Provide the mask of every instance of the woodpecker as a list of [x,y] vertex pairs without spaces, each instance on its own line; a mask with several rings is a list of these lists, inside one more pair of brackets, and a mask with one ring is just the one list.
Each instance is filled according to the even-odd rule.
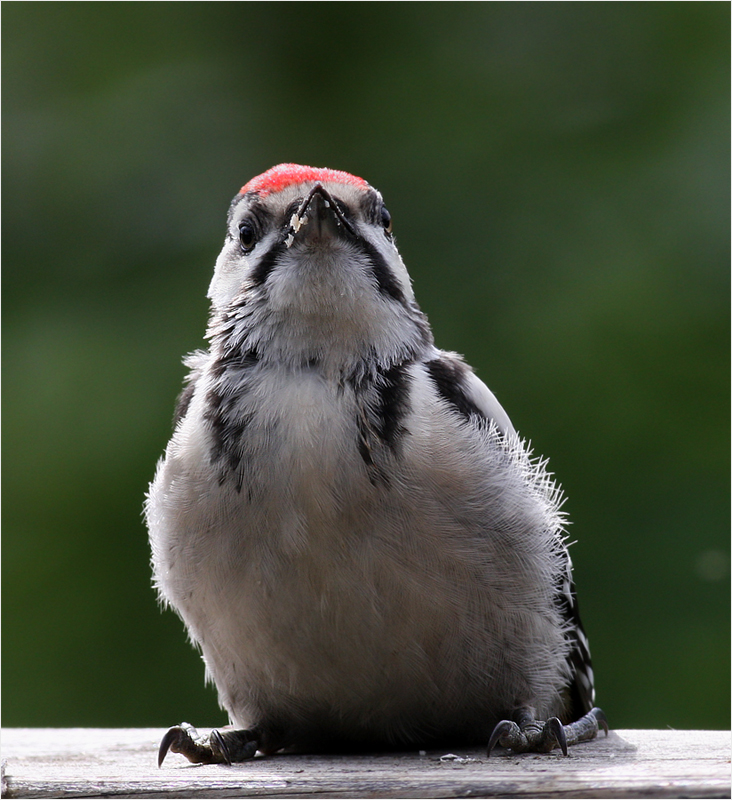
[[595,737],[608,723],[596,703],[589,648],[578,614],[560,487],[517,432],[496,398],[459,355],[437,349],[396,246],[389,213],[380,193],[359,177],[336,170],[282,163],[246,183],[230,205],[226,239],[209,288],[208,347],[185,358],[189,373],[176,410],[174,431],[144,503],[155,582],[161,601],[180,614],[233,725],[202,738],[186,723],[172,727],[160,743],[159,764],[170,749],[197,763],[233,763],[262,754],[474,745],[544,753]]

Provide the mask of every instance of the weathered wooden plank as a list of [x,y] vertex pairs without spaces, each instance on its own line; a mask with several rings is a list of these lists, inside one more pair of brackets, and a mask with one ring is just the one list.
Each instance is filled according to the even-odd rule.
[[730,732],[720,731],[615,731],[592,742],[571,748],[569,756],[496,753],[489,760],[481,749],[440,752],[336,756],[275,756],[228,767],[219,765],[194,766],[172,753],[161,770],[156,767],[157,744],[164,730],[152,729],[6,729],[2,730],[3,798],[73,798],[96,797],[133,798],[303,797],[446,798],[460,797],[551,798],[665,798],[678,797],[705,798],[730,797]]

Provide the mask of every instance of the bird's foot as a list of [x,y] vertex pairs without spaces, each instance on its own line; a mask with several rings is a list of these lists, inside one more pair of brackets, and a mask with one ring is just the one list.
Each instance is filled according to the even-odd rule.
[[489,755],[496,745],[510,749],[517,753],[530,752],[548,753],[559,746],[564,755],[568,755],[568,746],[595,738],[601,726],[607,736],[608,724],[604,712],[599,708],[594,708],[579,720],[564,726],[556,716],[544,721],[536,720],[532,709],[519,709],[515,717],[516,721],[504,720],[498,723],[494,729],[488,744],[487,755]]
[[168,751],[182,754],[191,762],[197,764],[212,764],[217,763],[230,764],[244,761],[253,757],[258,749],[258,737],[255,731],[247,730],[227,730],[221,731],[214,729],[207,738],[200,738],[195,728],[187,723],[170,728],[164,736],[159,747],[158,766],[161,766]]

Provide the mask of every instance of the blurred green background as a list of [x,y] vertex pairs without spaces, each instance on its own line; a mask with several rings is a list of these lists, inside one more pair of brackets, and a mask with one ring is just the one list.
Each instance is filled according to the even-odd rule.
[[581,605],[595,660],[599,699],[614,727],[728,728],[730,721],[729,462],[729,5],[721,3],[5,3],[3,9],[3,665],[4,726],[165,726],[186,719],[203,726],[227,721],[176,616],[157,607],[141,511],[144,493],[171,431],[172,408],[184,373],[181,355],[200,346],[207,315],[206,289],[223,236],[228,201],[248,179],[282,160],[343,169],[363,176],[382,191],[393,216],[396,236],[440,346],[464,353],[565,486]]

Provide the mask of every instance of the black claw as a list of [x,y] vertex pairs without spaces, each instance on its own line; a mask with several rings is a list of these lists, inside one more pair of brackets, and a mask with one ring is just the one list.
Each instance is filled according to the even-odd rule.
[[178,743],[182,735],[185,735],[185,731],[179,726],[175,726],[170,728],[166,733],[160,743],[158,754],[158,767],[160,768],[173,742]]
[[209,743],[213,752],[217,753],[221,756],[223,763],[224,763],[230,766],[232,762],[231,756],[228,748],[220,732],[214,729],[211,732],[209,739]]
[[249,730],[227,730],[223,732],[213,729],[207,739],[200,740],[195,729],[186,723],[168,729],[159,746],[158,766],[161,766],[166,755],[170,751],[184,755],[193,764],[224,764],[229,765],[253,758],[258,750],[259,742],[259,735],[257,731]]
[[590,711],[596,719],[598,723],[598,728],[602,728],[604,730],[606,737],[609,733],[609,725],[605,713],[599,707],[595,707]]
[[496,725],[489,740],[487,748],[487,756],[489,757],[492,751],[499,742],[502,737],[510,735],[516,724],[508,720],[503,720]]
[[558,744],[562,751],[564,756],[568,756],[568,747],[564,727],[558,718],[554,717],[548,720],[545,724],[543,732],[543,740],[549,752],[554,748],[554,743]]
[[159,747],[158,760],[158,766],[161,766],[166,755],[170,751],[184,755],[191,763],[202,764],[223,763],[224,755],[217,752],[208,744],[199,742],[196,729],[186,723],[182,724],[169,729],[164,736]]
[[185,755],[192,763],[212,763],[211,750],[195,741],[198,735],[195,729],[186,723],[171,727],[164,736],[159,747],[158,760],[158,766],[161,766],[166,755],[170,751]]
[[494,728],[488,743],[487,757],[497,745],[510,749],[515,753],[533,752],[540,753],[548,753],[558,747],[566,757],[569,753],[569,746],[595,738],[598,730],[602,728],[607,736],[609,728],[605,715],[600,708],[594,708],[578,720],[565,726],[556,716],[543,721],[537,720],[532,709],[527,707],[518,709],[515,713],[513,720],[502,720]]

